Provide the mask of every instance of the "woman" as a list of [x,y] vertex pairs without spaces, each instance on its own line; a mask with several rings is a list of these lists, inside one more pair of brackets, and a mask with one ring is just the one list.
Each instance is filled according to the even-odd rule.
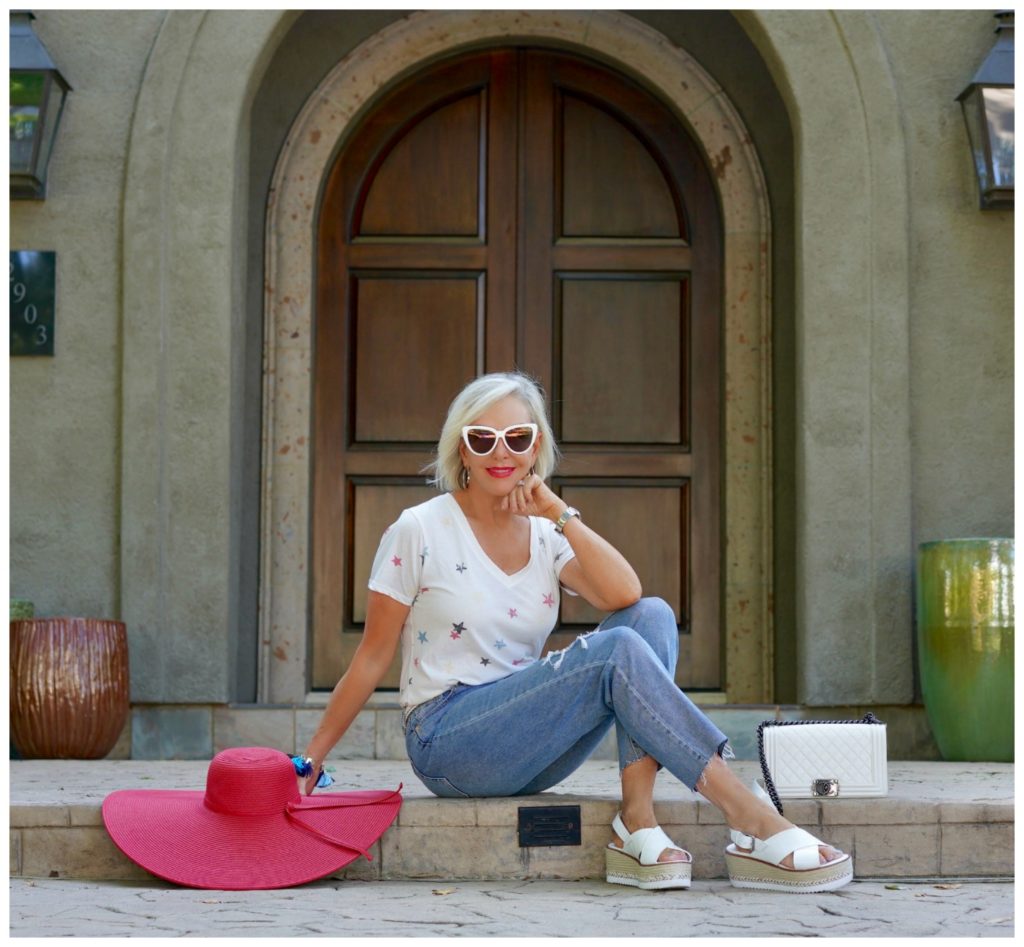
[[[737,886],[808,892],[837,888],[852,878],[852,860],[782,818],[770,804],[744,787],[726,766],[727,738],[674,684],[678,634],[671,609],[658,598],[641,598],[641,582],[628,562],[545,484],[557,457],[542,393],[532,379],[515,372],[476,378],[453,400],[440,437],[433,481],[444,493],[405,512],[385,532],[371,571],[365,631],[351,664],[336,687],[306,753],[313,771],[300,785],[310,794],[322,763],[376,687],[402,642],[401,694],[409,758],[418,777],[438,797],[503,796],[538,793],[562,781],[588,758],[614,722],[617,736],[623,802],[606,855],[608,881],[646,888],[689,887],[692,858],[659,828],[653,809],[654,778],[661,765],[720,809],[734,832],[726,853],[731,879]],[[542,645],[555,624],[561,588],[610,614],[595,630],[576,639],[568,648],[541,658]]]

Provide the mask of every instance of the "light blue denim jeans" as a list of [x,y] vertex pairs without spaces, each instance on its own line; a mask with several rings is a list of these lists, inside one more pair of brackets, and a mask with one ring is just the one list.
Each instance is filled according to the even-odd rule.
[[609,615],[595,630],[575,639],[570,646],[498,681],[480,685],[459,684],[414,708],[406,720],[406,746],[414,772],[435,795],[447,797],[508,796],[538,793],[562,781],[592,754],[613,722],[616,727],[620,770],[649,754],[692,790],[696,788],[703,770],[715,752],[728,756],[727,738],[676,685],[673,678],[678,655],[678,633],[672,609],[660,598],[644,598],[634,605]]

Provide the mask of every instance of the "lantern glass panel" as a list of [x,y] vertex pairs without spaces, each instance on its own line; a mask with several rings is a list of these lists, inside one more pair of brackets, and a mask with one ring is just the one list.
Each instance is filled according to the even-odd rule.
[[58,81],[54,80],[53,76],[47,74],[41,116],[39,151],[35,172],[41,180],[45,179],[51,149],[55,139],[65,96],[65,92]]
[[38,136],[46,89],[49,84],[45,73],[11,72],[10,77],[10,170],[15,173],[28,173],[32,171],[35,147]]
[[961,102],[966,124],[977,177],[983,192],[991,186],[986,147],[986,140],[982,110],[982,97],[980,87],[974,86],[962,97]]
[[1014,187],[1014,87],[982,87],[985,115],[991,152],[991,169],[992,179],[991,186],[1010,188]]

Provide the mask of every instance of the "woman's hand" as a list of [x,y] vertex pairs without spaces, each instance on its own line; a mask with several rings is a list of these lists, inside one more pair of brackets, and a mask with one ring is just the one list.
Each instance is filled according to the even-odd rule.
[[536,474],[530,474],[519,482],[510,494],[501,501],[500,509],[522,516],[539,516],[556,521],[567,506]]
[[305,795],[307,796],[312,794],[316,786],[322,766],[322,761],[314,759],[312,772],[306,776],[297,776],[298,789],[300,796]]
[[[642,586],[636,573],[621,553],[578,518],[574,517],[567,526],[564,535],[576,555],[563,566],[559,578],[562,585],[580,595],[589,603],[600,611],[614,611],[633,604],[642,596]],[[519,515],[544,517],[556,522],[568,506],[534,473],[526,477],[501,501],[500,508]]]

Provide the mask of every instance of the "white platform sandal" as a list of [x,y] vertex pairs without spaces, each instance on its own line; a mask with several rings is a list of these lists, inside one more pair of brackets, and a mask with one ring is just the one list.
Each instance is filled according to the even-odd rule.
[[[691,884],[692,856],[673,842],[659,826],[639,829],[632,833],[628,832],[619,813],[615,817],[611,825],[623,844],[620,848],[609,842],[606,851],[606,880],[610,883],[634,886],[643,889],[653,889],[688,888]],[[659,855],[667,849],[684,852],[687,861],[658,862]]]
[[[822,865],[819,847],[825,844],[805,830],[794,826],[764,840],[759,839],[736,830],[730,830],[732,842],[725,850],[726,861],[731,883],[736,887],[800,893],[812,893],[834,890],[847,884],[853,877],[853,859],[848,853]],[[769,797],[755,780],[753,788],[754,794],[766,801]],[[784,867],[781,863],[791,853],[793,857],[793,868]]]

